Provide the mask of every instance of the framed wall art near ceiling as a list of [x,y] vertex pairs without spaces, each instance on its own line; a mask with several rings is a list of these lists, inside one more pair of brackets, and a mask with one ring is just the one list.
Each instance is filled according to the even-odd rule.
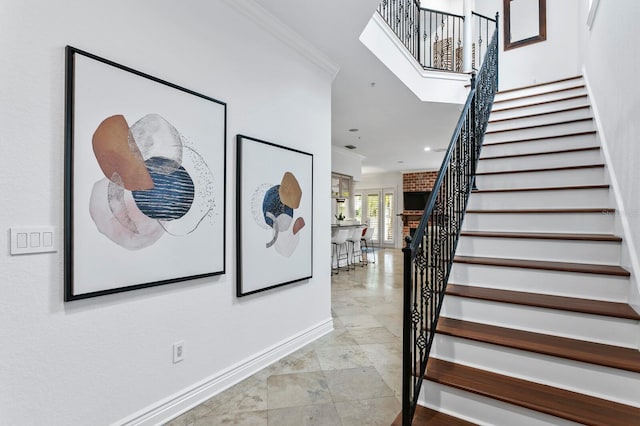
[[221,274],[225,272],[225,204],[226,104],[217,100],[77,49],[66,46],[65,196],[65,300],[68,301]]
[[242,135],[237,135],[237,275],[237,296],[244,296],[312,278],[313,190],[313,158],[312,154]]

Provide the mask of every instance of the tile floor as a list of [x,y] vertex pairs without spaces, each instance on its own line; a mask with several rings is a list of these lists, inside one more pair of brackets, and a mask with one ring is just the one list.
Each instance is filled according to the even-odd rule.
[[268,367],[170,422],[167,426],[245,425],[250,426],[389,426],[400,411],[402,302],[402,251],[393,249],[377,250],[375,263],[332,276],[332,312],[334,319],[334,331]]

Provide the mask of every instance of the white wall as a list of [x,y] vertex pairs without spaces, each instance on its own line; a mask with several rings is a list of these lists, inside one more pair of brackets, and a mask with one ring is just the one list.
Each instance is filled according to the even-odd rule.
[[[116,423],[132,414],[189,390],[196,384],[208,384],[230,368],[321,324],[330,324],[329,250],[314,250],[314,279],[242,299],[235,298],[235,134],[240,132],[314,153],[314,242],[318,248],[329,247],[330,139],[330,75],[219,0],[193,0],[186,3],[166,0],[90,2],[75,0],[60,2],[29,0],[0,2],[0,147],[0,188],[4,201],[0,212],[2,275],[0,286],[0,425],[100,425]],[[11,257],[8,252],[8,227],[22,225],[53,225],[57,228],[56,243],[62,248],[64,134],[64,47],[67,43],[228,103],[227,214],[226,275],[68,303],[63,303],[63,252]],[[185,341],[185,361],[172,365],[172,342]]]
[[422,8],[426,8],[439,11],[448,13],[453,14],[463,15],[464,12],[463,7],[463,0],[422,0],[420,3]]
[[[608,166],[621,203],[618,207],[620,218],[628,231],[626,244],[631,251],[624,263],[629,268],[633,268],[636,274],[640,273],[637,250],[640,244],[640,170],[638,166],[640,159],[640,145],[638,139],[640,132],[640,89],[636,81],[640,64],[640,48],[636,42],[640,33],[637,26],[637,18],[640,14],[640,3],[634,0],[619,0],[614,2],[600,1],[590,32],[586,26],[586,6],[581,14],[584,33],[585,74],[588,80],[592,100],[597,110],[600,128],[600,136],[609,160]],[[633,298],[636,306],[640,308],[640,298],[637,287]]]
[[477,0],[474,8],[476,12],[489,17],[494,17],[496,12],[500,12],[500,38],[499,42],[500,52],[499,87],[501,91],[516,87],[556,80],[562,78],[575,76],[581,73],[582,59],[578,48],[580,31],[577,17],[580,5],[587,0],[550,0],[546,2],[547,12],[546,16],[547,30],[547,37],[545,41],[506,51],[503,50],[503,40],[504,30],[503,23],[504,13],[502,0]]

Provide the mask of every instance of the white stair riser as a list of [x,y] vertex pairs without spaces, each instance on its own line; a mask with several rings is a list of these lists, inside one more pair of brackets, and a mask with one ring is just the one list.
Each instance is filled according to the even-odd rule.
[[602,189],[562,190],[532,191],[514,192],[499,192],[473,193],[469,200],[468,209],[516,209],[539,208],[602,208],[610,205],[609,191],[606,187]]
[[442,308],[441,315],[445,317],[511,328],[576,339],[637,349],[638,345],[637,337],[638,321],[597,315],[519,305],[446,295]]
[[587,263],[613,265],[620,265],[621,243],[610,242],[530,239],[512,238],[492,238],[463,236],[459,241],[456,252],[457,256],[466,256],[519,259],[582,263]]
[[537,86],[522,88],[515,90],[511,90],[507,92],[496,92],[496,100],[504,100],[522,97],[525,96],[533,96],[545,94],[559,90],[572,88],[577,86],[584,85],[584,80],[581,78],[577,78],[564,81],[537,85]]
[[554,93],[546,93],[529,97],[521,97],[526,95],[514,93],[507,99],[505,95],[504,99],[501,95],[497,95],[494,99],[494,104],[493,109],[499,110],[507,108],[523,106],[544,102],[563,99],[570,97],[587,94],[585,87],[578,87],[572,89]]
[[420,404],[438,411],[444,412],[482,426],[581,426],[577,423],[547,415],[539,412],[503,402],[433,382],[425,379],[420,396]]
[[481,157],[495,157],[509,155],[527,154],[531,153],[557,151],[559,150],[590,147],[597,146],[595,134],[585,134],[587,135],[568,136],[564,136],[547,139],[524,141],[514,143],[496,144],[484,143],[482,149]]
[[508,268],[495,266],[460,263],[455,262],[452,268],[449,282],[462,285],[526,292],[617,302],[628,302],[629,286],[629,279],[626,277],[607,275],[566,272],[517,268]]
[[491,112],[490,120],[498,120],[508,118],[519,117],[524,115],[544,113],[554,111],[570,108],[584,106],[590,106],[588,99],[585,95],[580,97],[569,98],[549,103],[533,104],[529,106],[513,109],[505,109],[501,110],[497,109]]
[[566,186],[589,185],[599,185],[608,183],[608,178],[603,167],[562,170],[555,170],[540,172],[526,172],[502,174],[498,174],[480,175],[476,176],[476,184],[478,189],[492,189],[537,188]]
[[430,355],[432,357],[500,374],[555,387],[634,406],[640,406],[640,373],[610,368],[541,354],[444,335],[436,334]]
[[485,134],[484,143],[491,143],[522,140],[543,137],[552,137],[561,134],[573,133],[591,131],[595,130],[593,120],[586,120],[584,121],[569,123],[558,123],[553,125],[541,127],[537,127],[525,129],[516,129],[503,132]]
[[463,230],[502,231],[550,232],[567,233],[612,233],[614,228],[614,215],[605,213],[546,213],[542,214],[530,213],[502,213],[498,214],[486,213],[475,213],[467,212],[463,224]]
[[476,171],[480,173],[485,172],[538,169],[598,164],[603,162],[601,150],[592,150],[561,153],[543,154],[530,156],[488,159],[480,160]]
[[[519,118],[503,121],[489,122],[487,128],[487,132],[523,127],[539,125],[556,122],[574,120],[592,117],[592,113],[590,108],[581,108],[581,109],[565,111],[559,111],[548,114],[531,116]],[[526,111],[526,115],[531,114],[527,109]]]

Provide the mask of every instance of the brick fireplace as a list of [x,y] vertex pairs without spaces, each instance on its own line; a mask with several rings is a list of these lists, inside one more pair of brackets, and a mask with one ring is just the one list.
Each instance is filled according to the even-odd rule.
[[[406,192],[431,191],[438,173],[437,171],[431,171],[427,172],[423,172],[403,173],[403,191]],[[410,235],[412,229],[416,229],[423,213],[423,210],[403,210],[403,237]]]

